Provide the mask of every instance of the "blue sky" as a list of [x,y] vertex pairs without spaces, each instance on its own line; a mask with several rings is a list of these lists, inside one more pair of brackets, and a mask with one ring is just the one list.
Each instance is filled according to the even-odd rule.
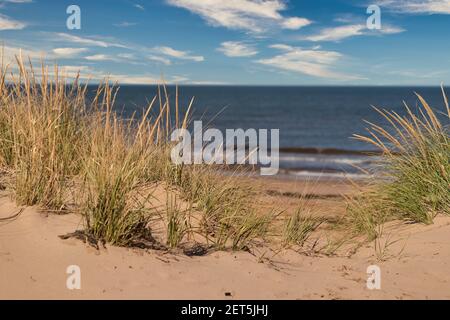
[[[34,0],[0,0],[0,38],[3,43],[6,61],[10,60],[20,49],[36,63],[43,56],[49,64],[55,61],[71,77],[80,69],[83,76],[97,80],[107,75],[121,83],[156,83],[163,74],[166,82],[182,84],[245,84],[268,85],[438,85],[442,82],[450,84],[450,40],[450,0],[374,0],[370,1],[334,0],[297,0],[101,0],[92,1]],[[81,30],[69,30],[66,26],[67,6],[77,4],[81,10]],[[370,4],[377,4],[381,10],[381,29],[369,30],[365,22],[369,16],[366,11]]]

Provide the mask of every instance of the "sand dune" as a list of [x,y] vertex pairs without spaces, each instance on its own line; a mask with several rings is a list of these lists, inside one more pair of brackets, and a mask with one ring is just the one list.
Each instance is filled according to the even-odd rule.
[[[61,240],[57,236],[76,230],[81,224],[81,218],[73,214],[59,216],[40,213],[35,208],[27,208],[15,219],[0,222],[0,299],[224,299],[409,299],[450,299],[450,276],[448,272],[450,265],[450,218],[438,218],[433,226],[403,226],[395,236],[406,240],[398,242],[388,249],[399,252],[407,244],[401,256],[382,263],[375,261],[373,247],[362,248],[353,258],[333,257],[310,257],[289,251],[276,255],[264,248],[255,249],[255,255],[244,252],[217,252],[201,257],[190,258],[182,255],[165,254],[161,252],[109,247],[97,250],[75,239]],[[366,267],[372,264],[380,265],[382,275],[381,290],[367,290],[366,285]],[[66,285],[66,268],[70,265],[78,265],[81,269],[81,290],[67,290]],[[0,208],[0,217],[4,218],[19,211],[7,197],[2,197]],[[261,258],[265,251],[265,258]]]

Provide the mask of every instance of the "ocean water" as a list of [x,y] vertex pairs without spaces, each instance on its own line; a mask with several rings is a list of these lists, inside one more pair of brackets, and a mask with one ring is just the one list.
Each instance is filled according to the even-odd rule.
[[[241,128],[268,129],[280,129],[280,173],[296,177],[315,176],[335,178],[347,175],[355,178],[364,176],[357,167],[370,168],[376,158],[359,152],[375,150],[371,146],[351,138],[353,134],[363,134],[367,125],[363,120],[370,121],[379,124],[387,123],[370,105],[405,114],[404,100],[412,110],[417,110],[419,103],[414,91],[421,94],[432,107],[442,111],[445,109],[440,87],[313,87],[247,86],[179,86],[179,104],[181,110],[186,110],[191,98],[195,96],[192,120],[203,120],[204,124],[221,130]],[[126,116],[130,116],[135,110],[141,111],[156,94],[157,86],[129,86],[120,87],[115,106]],[[175,97],[175,88],[169,85],[168,92],[172,102]]]

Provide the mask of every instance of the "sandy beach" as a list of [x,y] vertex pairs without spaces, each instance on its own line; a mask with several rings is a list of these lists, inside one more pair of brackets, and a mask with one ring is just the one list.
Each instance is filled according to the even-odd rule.
[[[75,306],[74,300],[152,300],[141,307],[122,308],[125,314],[135,310],[179,318],[277,318],[282,311],[302,317],[304,304],[316,305],[310,310],[316,314],[344,307],[343,315],[376,316],[388,310],[380,304],[366,303],[361,312],[347,303],[334,303],[329,300],[450,300],[450,69],[448,33],[450,26],[450,0],[353,1],[217,0],[95,1],[78,0],[75,4],[45,0],[0,0],[0,235],[0,301],[8,299],[16,312],[21,300],[71,300],[66,310],[80,311],[79,319],[94,314]],[[44,314],[55,310],[44,302]],[[105,304],[96,310],[115,312]]]
[[[82,218],[76,214],[58,215],[39,212],[36,208],[30,207],[23,210],[16,218],[0,221],[0,299],[450,299],[450,278],[448,271],[450,264],[450,245],[447,238],[450,233],[450,217],[437,217],[433,226],[405,225],[395,226],[395,239],[401,239],[388,248],[392,257],[383,262],[376,260],[373,241],[361,248],[352,257],[340,256],[308,255],[289,250],[277,252],[273,246],[257,246],[249,252],[213,252],[201,257],[193,257],[162,251],[120,248],[107,245],[98,250],[76,239],[61,240],[58,236],[80,229]],[[340,196],[352,189],[346,182],[315,182],[311,191],[328,216],[341,216],[343,203]],[[264,182],[267,194],[264,199],[273,205],[294,202],[296,192],[304,192],[305,182],[270,179]],[[66,270],[69,265],[78,265],[81,270],[81,290],[69,290],[66,286],[67,277]],[[374,264],[381,268],[381,290],[367,290],[367,267]],[[12,202],[7,194],[3,192],[0,202],[0,218],[5,218],[19,212],[19,208]]]

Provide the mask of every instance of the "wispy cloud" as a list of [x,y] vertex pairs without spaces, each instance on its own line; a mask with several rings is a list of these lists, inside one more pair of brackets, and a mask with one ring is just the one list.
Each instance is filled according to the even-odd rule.
[[301,28],[311,24],[312,23],[309,19],[296,17],[291,17],[293,18],[288,18],[284,19],[281,23],[282,28],[286,29],[297,30]]
[[151,61],[152,61],[164,64],[165,65],[171,65],[171,60],[164,57],[159,56],[155,55],[148,55],[147,58]]
[[[134,53],[122,53],[114,55],[100,53],[85,57],[83,58],[93,64],[87,65],[77,60],[72,64],[68,65],[60,64],[58,68],[62,75],[71,80],[79,75],[81,80],[89,80],[92,82],[99,81],[107,78],[112,82],[117,82],[120,84],[157,84],[162,82],[161,76],[145,73],[131,73],[123,74],[119,72],[107,72],[98,68],[102,66],[99,62],[112,61],[141,65],[146,58],[142,56],[138,56]],[[42,49],[35,48],[29,49],[22,46],[13,47],[11,46],[2,46],[5,62],[6,64],[12,63],[11,70],[16,70],[14,66],[15,56],[22,55],[23,59],[30,59],[35,63],[39,64],[44,59],[54,59],[73,54],[79,49],[77,53],[81,53],[81,49],[92,50],[85,48],[70,48]],[[168,84],[182,83],[199,84],[220,84],[223,82],[217,81],[210,82],[206,81],[191,81],[187,75],[169,75],[166,72],[164,82]],[[47,74],[54,75],[54,70],[50,67]],[[36,77],[41,76],[39,67],[36,71]]]
[[343,57],[340,53],[333,51],[326,51],[310,49],[304,49],[283,44],[276,44],[269,47],[282,51],[282,53],[271,58],[255,60],[257,63],[276,68],[281,70],[304,74],[311,76],[345,81],[350,80],[361,79],[361,77],[334,71],[332,67]]
[[94,54],[96,55],[86,56],[85,58],[86,60],[93,61],[117,61],[117,58],[114,57],[110,55],[100,54]]
[[[74,78],[78,76],[79,73],[84,79],[91,78],[95,78],[97,77],[96,73],[91,67],[87,66],[66,65],[63,65],[59,67],[59,69],[63,75],[70,78]],[[51,69],[49,72],[53,72]]]
[[450,71],[446,70],[435,71],[421,70],[423,71],[411,70],[402,70],[394,71],[390,70],[392,71],[387,71],[383,74],[388,74],[394,76],[399,76],[410,79],[420,78],[425,79],[431,79],[436,78],[436,83],[438,83],[440,79],[438,78],[444,75],[450,73]]
[[403,13],[418,14],[450,14],[450,0],[382,0],[377,3],[381,6],[389,8],[395,11]]
[[183,60],[189,60],[197,62],[201,62],[205,60],[203,56],[191,55],[190,52],[186,51],[177,50],[170,47],[164,46],[159,46],[161,47],[156,47],[152,50],[160,54]]
[[16,56],[22,55],[23,58],[29,58],[35,60],[42,58],[45,54],[45,52],[40,51],[32,49],[23,48],[8,46],[2,46],[2,50],[3,58],[5,59],[6,63],[10,63],[14,61]]
[[3,7],[8,4],[24,4],[31,3],[34,1],[30,0],[0,0],[0,8]]
[[122,54],[118,54],[118,57],[123,59],[127,59],[131,60],[136,59],[136,56],[134,54],[130,53],[120,53]]
[[81,79],[89,79],[93,81],[99,81],[107,78],[111,82],[117,82],[120,84],[153,84],[158,83],[158,77],[151,75],[136,75],[114,74],[106,73],[95,69],[89,66],[64,65],[60,67],[61,72],[67,77],[72,78],[76,77],[79,73]]
[[250,31],[256,33],[260,33],[267,30],[269,24],[275,24],[284,29],[299,29],[313,22],[305,18],[297,17],[285,17],[280,13],[287,9],[286,1],[280,0],[219,0],[166,0],[170,5],[186,9],[193,13],[198,14],[210,24],[214,26],[219,26],[231,29]]
[[[81,79],[89,79],[92,81],[99,81],[107,78],[111,82],[116,82],[120,84],[154,84],[161,83],[162,78],[151,74],[133,74],[135,75],[116,73],[107,73],[96,69],[90,66],[68,65],[64,65],[60,67],[60,70],[66,77],[71,78],[77,77],[79,73]],[[175,83],[188,81],[189,79],[185,77],[176,75],[168,77],[165,81],[170,84]],[[51,70],[48,72],[52,72]]]
[[116,62],[124,64],[141,65],[145,65],[144,61],[143,60],[132,53],[121,53],[113,55],[111,54],[107,54],[97,53],[99,54],[95,54],[84,57],[84,59],[89,61],[92,62]]
[[217,50],[229,57],[247,57],[256,55],[258,52],[254,47],[243,42],[231,41],[225,41],[227,42],[222,42],[220,46]]
[[184,76],[173,76],[172,78],[171,76],[171,81],[175,83],[186,82],[190,80],[188,77]]
[[1,14],[0,15],[0,30],[19,30],[23,29],[27,26],[26,23],[15,20],[5,15]]
[[31,3],[34,1],[30,0],[0,0],[0,3],[14,3],[18,4],[27,3]]
[[142,11],[146,10],[145,9],[145,7],[139,4],[134,4],[133,6],[138,9]]
[[148,84],[152,85],[161,83],[163,81],[167,84],[172,84],[189,81],[189,78],[182,76],[178,76],[176,75],[163,79],[160,77],[151,74],[135,75],[130,76],[125,74],[109,74],[108,77],[111,81],[117,82],[120,84]]
[[116,81],[121,84],[154,84],[159,83],[162,81],[160,79],[154,76],[150,75],[134,75],[116,74],[112,74],[108,76],[111,81]]
[[231,84],[229,82],[221,81],[211,81],[207,80],[205,81],[189,81],[188,83],[192,85],[227,85]]
[[126,46],[121,44],[97,39],[98,38],[85,37],[81,37],[65,33],[57,33],[56,36],[59,40],[68,42],[90,46],[96,46],[105,48],[112,47],[127,48]]
[[404,32],[405,30],[401,28],[393,26],[387,25],[383,25],[381,29],[377,30],[369,30],[365,24],[352,24],[348,25],[345,25],[329,28],[322,29],[318,34],[306,36],[299,39],[303,40],[307,40],[316,42],[321,41],[339,41],[351,37],[365,35],[373,35],[392,34]]
[[80,54],[85,52],[89,50],[86,48],[56,48],[51,51],[58,57],[65,58],[71,58],[79,55]]

